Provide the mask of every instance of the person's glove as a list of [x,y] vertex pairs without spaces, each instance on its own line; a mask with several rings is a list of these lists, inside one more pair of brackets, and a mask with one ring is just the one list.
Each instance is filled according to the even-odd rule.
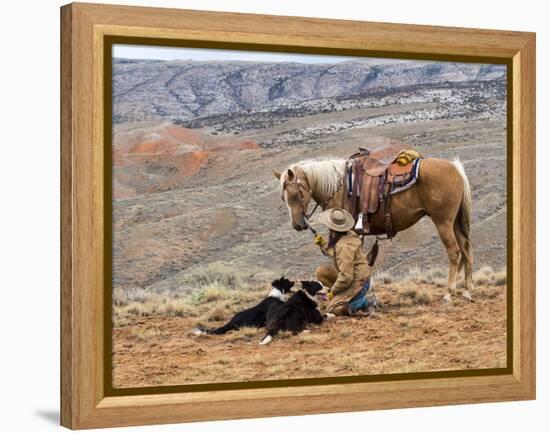
[[322,247],[326,244],[326,240],[325,239],[322,235],[318,234],[316,234],[314,239],[314,243],[319,246]]

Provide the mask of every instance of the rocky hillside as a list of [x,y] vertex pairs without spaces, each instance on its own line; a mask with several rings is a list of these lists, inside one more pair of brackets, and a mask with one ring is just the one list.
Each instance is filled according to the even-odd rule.
[[479,82],[505,79],[505,70],[502,66],[461,63],[438,62],[384,61],[377,59],[368,59],[330,64],[233,62],[162,61],[114,59],[113,68],[114,123],[149,120],[169,120],[173,122],[188,122],[210,116],[264,111],[273,112],[295,111],[296,105],[309,101],[319,101],[315,106],[323,112],[338,111],[338,98],[356,95],[364,99],[378,91],[418,85],[475,81]]

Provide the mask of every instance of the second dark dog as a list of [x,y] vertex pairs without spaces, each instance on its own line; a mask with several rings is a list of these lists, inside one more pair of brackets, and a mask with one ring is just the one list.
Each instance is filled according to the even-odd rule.
[[232,318],[228,323],[218,328],[213,329],[197,328],[192,333],[196,335],[207,334],[220,335],[232,330],[237,330],[242,327],[265,327],[268,313],[277,306],[284,304],[292,287],[294,286],[294,282],[287,279],[284,276],[272,282],[272,290],[268,296],[255,306],[237,313]]
[[322,314],[319,310],[317,296],[318,292],[322,290],[323,286],[319,283],[315,281],[301,281],[302,289],[293,294],[287,302],[274,308],[269,312],[266,325],[267,333],[260,342],[260,346],[270,343],[279,331],[290,331],[295,335],[304,330],[308,323],[320,324],[326,319],[330,318],[333,315]]

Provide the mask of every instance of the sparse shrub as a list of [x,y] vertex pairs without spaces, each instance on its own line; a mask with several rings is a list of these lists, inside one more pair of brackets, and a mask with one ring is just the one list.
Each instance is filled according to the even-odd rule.
[[222,306],[218,306],[209,312],[207,319],[209,321],[223,321],[226,315],[226,310],[227,309]]
[[126,291],[120,287],[115,287],[113,290],[112,299],[113,305],[116,307],[121,307],[127,305],[129,300],[128,296]]
[[425,284],[446,285],[447,283],[446,279],[447,275],[447,272],[440,268],[432,268],[425,271],[418,269],[416,271],[418,275],[417,279],[419,283]]
[[503,271],[495,272],[494,279],[494,284],[497,285],[506,285],[507,283],[507,273],[505,270],[501,270]]
[[422,271],[417,267],[412,267],[414,268],[410,268],[407,274],[403,279],[403,282],[408,282],[421,283],[420,279],[422,274]]
[[195,316],[197,313],[193,305],[183,298],[177,296],[154,294],[146,294],[140,293],[139,296],[132,296],[131,294],[120,289],[113,293],[113,327],[124,326],[129,324],[134,320],[138,318],[157,316],[172,317]]
[[416,290],[412,289],[408,289],[401,293],[401,295],[402,297],[407,298],[412,300],[416,299],[417,295],[417,294]]
[[431,302],[431,298],[427,293],[423,291],[419,291],[415,289],[405,289],[400,295],[402,298],[409,299],[413,305],[429,305]]
[[489,285],[492,280],[493,276],[493,269],[489,266],[485,266],[477,270],[473,275],[473,279],[476,284],[483,285]]
[[384,272],[380,273],[375,275],[375,281],[378,281],[382,283],[383,284],[391,284],[393,281],[393,279],[390,273]]
[[[399,279],[389,277],[392,282],[396,282],[418,284],[427,284],[434,285],[439,288],[446,287],[448,283],[447,278],[448,268],[432,268],[423,270],[417,266],[409,269],[405,275]],[[505,268],[499,271],[495,271],[491,266],[483,266],[472,274],[474,285],[485,285],[494,286],[505,285],[507,281],[507,273]],[[464,284],[463,272],[461,271],[458,276],[457,282],[460,286]],[[377,277],[385,283],[386,274],[382,273]]]
[[447,287],[448,282],[447,279],[443,278],[435,280],[434,280],[433,284],[437,287],[440,288]]
[[177,293],[189,295],[206,287],[212,286],[224,288],[228,290],[235,290],[243,287],[243,274],[237,269],[221,263],[216,262],[203,265],[197,265],[183,270],[172,272],[176,270],[171,268],[169,274],[165,278],[150,285],[148,288],[158,293]]
[[196,289],[201,289],[207,287],[218,287],[226,289],[236,289],[242,286],[243,284],[241,276],[234,268],[218,263],[210,263],[204,266],[196,266],[186,270],[181,282],[184,285],[186,285]]
[[342,369],[349,371],[353,371],[357,369],[358,367],[357,363],[353,360],[351,359],[347,359],[343,361],[342,365]]
[[233,313],[249,307],[265,296],[267,287],[245,287],[229,289],[220,285],[210,285],[204,287],[192,294],[183,296],[176,293],[148,293],[144,289],[128,290],[118,289],[113,295],[113,327],[129,325],[138,318],[158,316],[167,317],[196,317],[206,322],[223,320]]
[[473,278],[474,284],[479,285],[502,285],[506,284],[507,280],[507,272],[505,268],[499,271],[495,271],[491,266],[483,266],[473,274]]
[[199,304],[217,301],[223,299],[227,299],[230,295],[229,291],[225,288],[219,286],[209,285],[211,286],[204,287],[195,293],[191,296],[190,301],[194,304]]
[[193,310],[191,305],[183,299],[173,298],[166,298],[162,305],[157,311],[161,315],[171,317],[181,317],[190,315],[193,316]]
[[430,296],[426,293],[424,292],[420,292],[422,293],[418,293],[416,297],[415,302],[420,305],[429,305],[431,304],[431,300]]

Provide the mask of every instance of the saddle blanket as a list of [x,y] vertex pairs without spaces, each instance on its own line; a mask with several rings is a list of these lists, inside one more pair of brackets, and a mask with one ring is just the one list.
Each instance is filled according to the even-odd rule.
[[419,178],[419,169],[422,158],[418,158],[414,159],[413,166],[413,175],[411,179],[404,185],[395,187],[390,191],[390,195],[393,195],[404,191],[410,188],[417,183],[417,182]]

